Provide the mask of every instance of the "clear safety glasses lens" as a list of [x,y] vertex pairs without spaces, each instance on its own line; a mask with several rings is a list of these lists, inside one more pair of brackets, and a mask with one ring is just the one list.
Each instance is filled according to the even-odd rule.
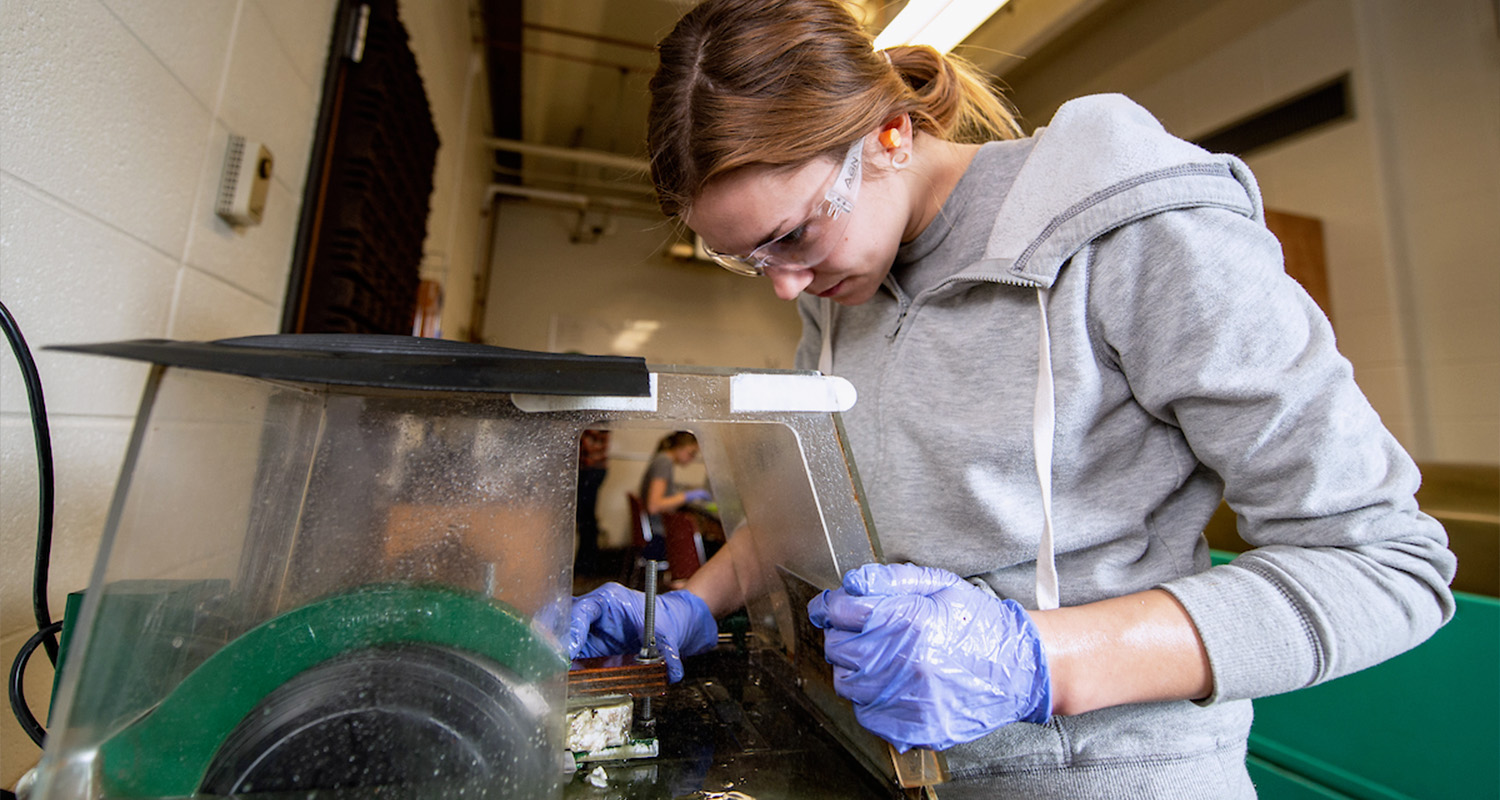
[[863,138],[851,144],[842,163],[832,178],[821,199],[808,218],[801,224],[779,237],[758,247],[748,255],[741,256],[719,253],[705,246],[705,250],[716,264],[734,273],[746,276],[762,276],[779,268],[799,269],[818,264],[828,257],[843,237],[861,185],[862,152]]

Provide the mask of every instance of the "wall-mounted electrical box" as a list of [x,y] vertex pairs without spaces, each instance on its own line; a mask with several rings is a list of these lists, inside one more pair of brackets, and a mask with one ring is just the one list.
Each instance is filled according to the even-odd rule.
[[262,143],[231,134],[226,152],[215,213],[234,226],[258,225],[262,220],[273,167],[273,156]]

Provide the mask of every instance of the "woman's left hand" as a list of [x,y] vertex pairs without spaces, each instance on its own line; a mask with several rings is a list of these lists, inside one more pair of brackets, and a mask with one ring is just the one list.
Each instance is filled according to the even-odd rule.
[[825,656],[834,667],[835,692],[853,702],[860,723],[904,752],[913,747],[943,749],[976,739],[1015,721],[1043,723],[1051,716],[1051,688],[1047,660],[1038,631],[1026,611],[1014,601],[996,598],[948,571],[908,564],[869,564],[846,573],[841,589],[823,592],[808,604],[809,619],[825,631]]
[[[571,606],[568,657],[593,657],[638,652],[643,645],[645,594],[611,581],[574,600]],[[670,683],[680,681],[683,676],[682,657],[698,654],[712,648],[718,641],[717,622],[704,600],[689,591],[679,590],[657,595],[654,619],[657,645],[666,665]]]

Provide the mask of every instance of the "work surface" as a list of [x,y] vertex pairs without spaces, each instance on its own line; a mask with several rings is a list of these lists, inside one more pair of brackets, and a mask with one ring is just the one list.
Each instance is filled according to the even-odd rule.
[[[744,653],[724,648],[685,660],[686,677],[653,703],[660,753],[657,758],[583,765],[563,793],[567,799],[716,798],[733,791],[755,800],[858,800],[896,796],[893,790],[876,781],[828,735],[794,697]],[[591,773],[601,785],[590,783]]]

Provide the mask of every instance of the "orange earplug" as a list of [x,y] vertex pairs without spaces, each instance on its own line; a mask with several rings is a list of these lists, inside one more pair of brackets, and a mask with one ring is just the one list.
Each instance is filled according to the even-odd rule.
[[888,149],[895,149],[900,147],[902,143],[902,138],[901,131],[897,128],[892,127],[881,131],[877,138],[880,144]]

